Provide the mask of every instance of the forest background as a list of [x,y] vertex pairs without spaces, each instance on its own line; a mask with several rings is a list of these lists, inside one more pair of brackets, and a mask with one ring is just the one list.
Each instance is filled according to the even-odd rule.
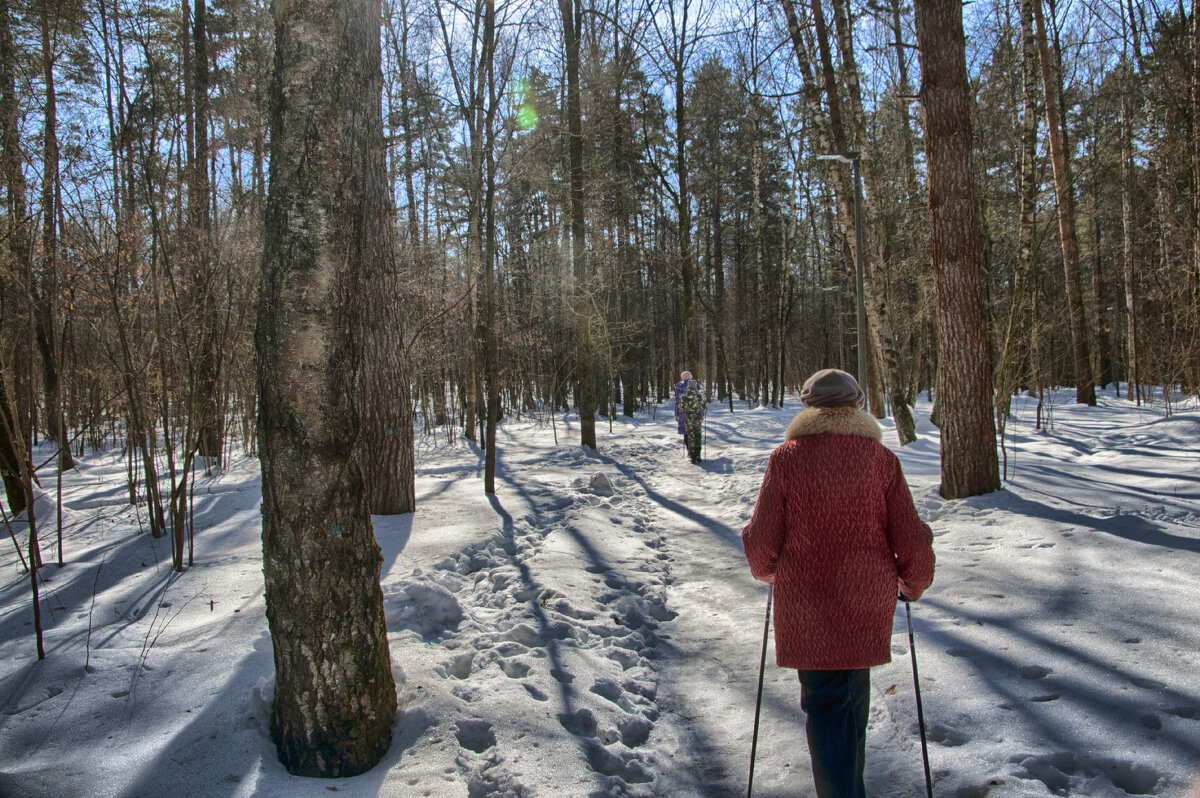
[[[378,606],[378,555],[368,517],[414,510],[414,438],[477,441],[486,454],[484,491],[495,492],[496,424],[504,417],[579,409],[581,445],[596,448],[595,423],[664,400],[684,367],[698,374],[714,402],[775,408],[814,369],[833,365],[859,373],[875,416],[892,416],[902,446],[917,437],[910,408],[928,390],[941,433],[942,497],[957,498],[1000,488],[1005,424],[1013,393],[1073,385],[1079,404],[1095,405],[1095,387],[1118,383],[1135,403],[1157,388],[1165,400],[1200,387],[1200,21],[1183,3],[944,2],[717,3],[700,0],[448,2],[396,0],[178,0],[0,0],[0,185],[0,459],[9,521],[89,448],[124,451],[130,504],[144,506],[150,534],[169,538],[176,572],[193,564],[191,490],[198,470],[218,469],[236,448],[263,456],[266,604],[309,603],[271,622],[302,630],[347,627],[342,606]],[[356,717],[354,696],[371,689],[375,743],[384,742],[396,700],[384,678],[318,695],[317,706]],[[340,650],[371,653],[373,671],[388,673],[382,613],[352,624]],[[276,634],[276,722],[287,728],[287,697],[308,693],[286,679],[287,637]],[[304,759],[324,744],[281,736],[281,757],[300,773],[323,770]],[[31,522],[27,552],[40,657],[37,571],[44,551]],[[41,439],[55,442],[50,461],[33,462]],[[60,509],[56,559],[64,561]],[[361,771],[375,751],[344,767]]]
[[[609,417],[665,395],[679,370],[692,368],[719,402],[773,405],[817,367],[855,369],[861,345],[873,413],[895,415],[902,443],[914,436],[908,411],[918,390],[936,391],[938,348],[913,10],[895,2],[730,5],[683,0],[575,4],[583,235],[572,235],[569,59],[559,15],[541,2],[459,3],[385,0],[382,10],[382,94],[387,176],[396,211],[396,246],[378,288],[395,314],[394,344],[383,355],[406,384],[395,388],[428,435],[485,437],[488,400],[500,416],[576,406]],[[107,438],[131,442],[131,468],[157,475],[162,451],[178,498],[194,456],[219,459],[228,445],[256,446],[256,406],[253,337],[268,190],[268,96],[273,50],[270,8],[257,0],[155,2],[114,0],[4,0],[0,5],[0,123],[3,127],[1,451],[11,508],[21,505],[18,462],[38,433],[60,442],[62,461]],[[996,396],[1051,386],[1126,383],[1132,399],[1147,385],[1194,390],[1200,383],[1200,159],[1194,14],[1181,3],[988,1],[966,8],[974,167],[986,282],[987,328]],[[848,152],[861,158],[861,247],[855,235],[853,169],[822,156]],[[376,510],[411,510],[411,491],[378,488]],[[856,339],[855,258],[861,248],[866,336]],[[1051,165],[1054,135],[1062,142],[1062,175]],[[1058,208],[1065,204],[1072,224],[1070,254]],[[152,518],[165,531],[172,506]]]

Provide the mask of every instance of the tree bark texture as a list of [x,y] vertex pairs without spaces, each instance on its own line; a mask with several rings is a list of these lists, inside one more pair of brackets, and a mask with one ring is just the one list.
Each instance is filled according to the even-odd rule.
[[[1037,104],[1038,62],[1033,29],[1033,0],[1021,0],[1021,83],[1022,101],[1021,134],[1021,154],[1018,177],[1018,193],[1019,203],[1017,268],[1014,277],[1008,314],[995,372],[996,411],[1002,437],[1011,404],[1011,396],[1019,380],[1020,355],[1018,351],[1018,339],[1021,335],[1020,326],[1027,313],[1030,304],[1027,292],[1036,284],[1031,279],[1034,266],[1034,242],[1038,188],[1036,171],[1037,161]],[[1026,335],[1037,335],[1035,329]]]
[[[1191,362],[1185,366],[1191,373],[1191,387],[1195,388],[1200,386],[1200,320],[1196,319],[1200,312],[1200,197],[1194,197],[1193,256],[1191,282],[1192,317],[1190,349],[1192,353]],[[1194,184],[1200,192],[1200,126],[1200,84],[1200,15],[1193,4],[1191,99],[1192,103],[1192,122],[1193,136],[1191,146],[1192,164]]]
[[[2,231],[7,239],[7,248],[18,273],[26,273],[29,261],[29,249],[25,199],[26,185],[20,159],[20,129],[18,123],[18,100],[15,81],[15,53],[11,33],[11,18],[8,0],[0,0],[0,125],[2,129],[2,146],[0,150],[0,170],[6,191],[8,229]],[[21,483],[19,457],[20,432],[14,404],[10,403],[7,391],[8,380],[16,375],[11,372],[6,358],[0,373],[0,469],[10,510],[15,515],[26,507],[24,489]],[[0,305],[7,313],[12,307],[12,286],[0,274]]]
[[1063,121],[1061,117],[1059,72],[1048,48],[1046,24],[1041,0],[1035,0],[1033,7],[1036,36],[1043,81],[1046,114],[1055,184],[1058,216],[1074,358],[1077,402],[1081,404],[1096,405],[1096,399],[1089,347],[1088,326],[1083,296],[1079,248],[1075,222],[1074,191],[1069,159],[1064,139]]
[[581,446],[596,449],[595,421],[596,393],[593,364],[594,346],[591,335],[591,304],[589,267],[586,261],[585,236],[583,143],[580,79],[580,53],[582,26],[582,8],[577,0],[559,0],[563,27],[567,77],[567,103],[568,152],[570,171],[570,200],[573,289],[573,310],[575,315],[578,389],[577,403],[580,415]]
[[[360,428],[364,444],[358,450],[371,514],[382,515],[402,514],[415,511],[415,476],[414,431],[409,373],[398,309],[401,304],[397,257],[412,258],[418,243],[408,240],[409,253],[402,256],[397,251],[396,215],[386,163],[381,113],[373,113],[365,120],[363,158],[365,162],[360,237],[364,243],[360,265],[363,291],[355,300],[359,308],[360,337],[363,357],[355,396],[360,408]],[[380,53],[376,49],[371,73],[374,84],[368,91],[377,107],[382,90],[382,75],[379,64]]]
[[15,516],[23,511],[26,506],[24,488],[21,482],[21,470],[18,451],[19,435],[15,416],[11,409],[6,386],[8,376],[5,369],[0,369],[0,472],[10,513]]
[[380,215],[387,212],[381,114],[380,9],[378,0],[274,0],[275,67],[270,96],[270,178],[257,332],[260,455],[263,475],[263,533],[265,596],[277,671],[271,728],[281,762],[294,774],[323,777],[351,776],[372,768],[388,749],[396,702],[379,582],[381,555],[374,538],[359,457],[362,427],[356,399],[364,362],[363,335],[373,319],[363,318],[362,293],[374,269],[388,256],[378,236]]
[[58,256],[59,180],[59,151],[57,137],[57,94],[54,70],[54,40],[52,34],[51,6],[47,3],[41,10],[42,69],[45,86],[45,102],[43,135],[42,242],[41,272],[31,284],[34,309],[35,339],[41,357],[45,403],[46,426],[52,439],[59,445],[59,469],[75,467],[63,418],[58,358],[57,301],[60,288]]
[[[1125,333],[1125,374],[1127,399],[1140,402],[1140,387],[1141,381],[1138,346],[1137,289],[1135,262],[1135,242],[1136,228],[1133,193],[1134,189],[1133,134],[1130,119],[1130,105],[1128,92],[1121,97],[1122,177],[1121,195],[1122,203],[1122,269],[1126,328]],[[1132,66],[1127,65],[1132,73]]]
[[928,169],[931,252],[935,275],[939,356],[937,397],[942,434],[941,493],[944,498],[961,498],[997,490],[1000,486],[992,409],[992,381],[983,264],[982,235],[971,158],[972,137],[971,98],[967,77],[960,0],[919,0],[914,8],[923,84],[919,95],[926,116],[925,141]]
[[220,459],[224,432],[224,405],[220,393],[220,360],[217,341],[220,319],[215,293],[214,258],[212,240],[211,193],[208,169],[210,152],[208,136],[210,85],[206,0],[193,0],[191,43],[192,53],[190,81],[194,121],[192,133],[191,161],[188,168],[188,212],[192,244],[190,269],[196,322],[196,367],[194,409],[198,451],[202,456]]

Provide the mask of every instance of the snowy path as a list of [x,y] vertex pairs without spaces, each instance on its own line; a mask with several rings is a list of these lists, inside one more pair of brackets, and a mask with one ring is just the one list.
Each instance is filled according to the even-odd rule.
[[[67,479],[67,565],[42,569],[48,659],[33,660],[27,580],[10,545],[0,556],[0,798],[146,798],[316,798],[332,791],[355,798],[722,798],[745,795],[766,588],[750,578],[738,540],[757,495],[765,461],[794,411],[712,409],[704,466],[688,464],[670,418],[660,412],[597,425],[600,453],[583,452],[576,429],[515,418],[501,424],[497,495],[482,494],[482,454],[470,444],[419,451],[416,514],[373,519],[384,558],[381,581],[401,708],[388,757],[362,777],[325,781],[292,777],[278,765],[267,729],[274,674],[262,600],[258,464],[248,459],[200,483],[196,566],[177,576],[168,571],[162,544],[139,532],[140,511],[123,503],[124,464],[113,454],[95,454]],[[1020,399],[1008,434],[1013,477],[999,493],[951,503],[938,498],[938,437],[922,415],[921,440],[899,451],[919,511],[934,529],[938,566],[934,586],[912,609],[937,798],[1183,797],[1200,773],[1200,543],[1200,415],[1195,407],[1174,417],[1105,397],[1097,409],[1058,404],[1051,431],[1032,430],[1032,410]],[[866,785],[873,798],[917,798],[925,793],[903,610],[894,627],[892,664],[874,669]],[[795,672],[775,668],[769,650],[754,795],[808,798],[812,791]]]
[[[573,447],[532,447],[528,429],[515,428],[521,440],[502,441],[497,496],[485,504],[463,496],[463,504],[501,519],[500,530],[427,568],[419,566],[392,591],[384,578],[390,629],[409,627],[393,644],[394,659],[432,641],[447,653],[433,665],[409,660],[404,664],[415,705],[452,707],[452,717],[413,714],[417,722],[454,730],[454,740],[438,740],[455,764],[442,770],[445,781],[467,780],[470,795],[524,795],[549,772],[562,794],[585,796],[744,796],[748,770],[766,588],[751,578],[741,552],[740,531],[753,508],[769,448],[762,442],[780,434],[786,413],[740,410],[734,418],[714,412],[704,466],[688,464],[672,424],[642,423],[605,442],[600,454],[588,455]],[[811,785],[794,672],[775,668],[770,646],[755,793],[762,796],[802,794]],[[911,713],[911,694],[887,695],[906,669],[880,669],[871,724],[871,781],[889,796],[917,795],[922,784],[918,748],[892,712]],[[459,489],[462,475],[449,474],[437,491]],[[422,558],[409,541],[404,554]]]
[[[701,469],[685,462],[678,436],[668,429],[646,445],[618,447],[613,454],[644,475],[644,482],[666,535],[673,570],[668,604],[680,615],[671,625],[672,645],[662,658],[662,703],[676,718],[664,732],[673,757],[660,773],[662,795],[744,796],[748,774],[767,590],[751,577],[742,552],[739,533],[752,512],[770,447],[763,441],[781,441],[782,425],[790,413],[738,410],[736,424],[718,410],[708,426],[706,460]],[[807,794],[812,788],[795,672],[774,667],[773,636],[768,646],[754,793],[764,797]],[[868,788],[875,794],[899,797],[918,794],[923,788],[919,759],[909,761],[907,772],[894,761],[897,753],[920,752],[898,741],[902,736],[890,713],[894,700],[883,693],[891,684],[881,668],[876,674],[870,732]],[[907,656],[906,643],[896,654]]]

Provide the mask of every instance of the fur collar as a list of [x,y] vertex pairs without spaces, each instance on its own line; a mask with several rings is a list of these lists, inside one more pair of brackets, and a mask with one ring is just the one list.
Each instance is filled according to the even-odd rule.
[[792,419],[785,433],[785,441],[792,441],[802,436],[828,433],[866,437],[878,441],[882,441],[882,430],[876,420],[867,412],[850,407],[839,407],[831,408],[811,407],[803,410]]

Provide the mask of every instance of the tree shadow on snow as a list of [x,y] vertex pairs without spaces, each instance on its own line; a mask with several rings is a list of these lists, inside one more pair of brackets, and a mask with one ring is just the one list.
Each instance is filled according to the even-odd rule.
[[[1134,514],[1123,514],[1102,518],[1059,507],[1055,507],[1023,497],[1011,491],[1005,491],[1001,508],[1014,514],[1047,521],[1079,529],[1094,531],[1133,542],[1200,554],[1200,538],[1190,538],[1164,531],[1159,525]],[[1042,492],[1036,488],[1022,484],[1021,490],[1027,492]],[[1160,503],[1164,497],[1154,494],[1153,499]]]
[[[994,705],[1013,714],[1020,723],[1034,729],[1032,740],[1045,739],[1063,751],[1092,751],[1098,738],[1085,738],[1085,731],[1122,729],[1130,744],[1151,732],[1158,745],[1169,747],[1176,761],[1187,761],[1194,753],[1194,740],[1154,721],[1157,715],[1200,712],[1200,694],[1182,692],[1073,645],[1067,632],[1060,640],[1029,626],[1030,617],[1007,610],[979,613],[928,595],[919,602],[962,622],[960,626],[931,625],[916,617],[913,625],[924,644],[968,665],[988,687],[988,694],[996,698]],[[926,718],[955,717],[954,695],[934,692],[926,699]],[[983,629],[989,640],[997,639],[997,629],[1022,644],[1000,647],[979,641],[959,629]],[[1075,667],[1050,671],[1030,665],[1050,659],[1072,663]],[[1095,724],[1078,722],[1078,709],[1097,720]],[[923,667],[922,675],[936,676],[936,671]],[[1103,682],[1097,682],[1097,673],[1104,674]]]
[[633,467],[600,452],[596,458],[613,467],[626,477],[640,486],[648,497],[660,506],[694,523],[713,534],[720,541],[734,548],[741,554],[742,548],[740,532],[715,519],[700,513],[687,506],[665,496],[650,486]]

